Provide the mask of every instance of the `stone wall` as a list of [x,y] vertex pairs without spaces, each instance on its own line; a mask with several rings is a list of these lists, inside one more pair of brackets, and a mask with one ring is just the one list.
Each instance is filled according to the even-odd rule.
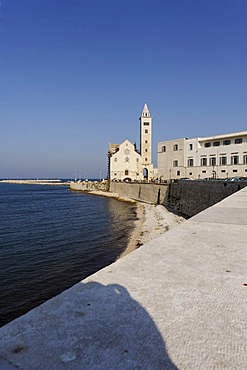
[[88,181],[84,181],[82,182],[71,182],[70,184],[70,188],[71,190],[80,191],[86,191],[84,192],[91,191],[99,190],[102,191],[108,191],[109,189],[109,182],[105,181],[106,182]]
[[122,196],[128,197],[140,201],[156,204],[161,204],[170,210],[189,218],[209,207],[217,203],[240,189],[245,187],[247,183],[243,182],[206,181],[180,181],[176,183],[166,184],[145,184],[133,183],[111,182],[109,191],[117,193]]
[[168,195],[167,194],[168,188],[168,184],[162,184],[136,183],[110,182],[110,191],[113,192],[118,193],[119,195],[131,198],[135,200],[141,201],[154,204],[163,204]]
[[[139,201],[155,204],[161,204],[170,210],[183,216],[189,218],[224,199],[228,196],[239,190],[247,185],[247,182],[204,181],[185,181],[174,182],[169,184],[132,183],[118,182],[110,182],[110,192],[114,192],[121,196],[130,198]],[[109,182],[87,182],[73,183],[73,181],[70,185],[71,190],[86,191],[96,191],[94,190],[108,191],[109,186]]]
[[179,182],[170,184],[164,204],[168,208],[186,217],[191,217],[198,213],[215,204],[219,202],[230,195],[243,188],[247,185],[247,182],[235,182],[213,181],[179,181]]

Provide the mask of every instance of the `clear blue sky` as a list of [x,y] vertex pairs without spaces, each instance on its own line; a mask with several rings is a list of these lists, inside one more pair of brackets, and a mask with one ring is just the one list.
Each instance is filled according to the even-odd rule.
[[174,138],[203,136],[247,130],[247,2],[242,0],[60,0],[1,0],[0,40],[0,178],[13,177],[74,177],[75,169],[89,178],[99,177],[99,168],[105,176],[107,165],[107,143],[121,143],[126,137],[133,142],[139,143],[139,116],[146,101],[153,118],[153,138],[154,158],[157,151],[157,142]]

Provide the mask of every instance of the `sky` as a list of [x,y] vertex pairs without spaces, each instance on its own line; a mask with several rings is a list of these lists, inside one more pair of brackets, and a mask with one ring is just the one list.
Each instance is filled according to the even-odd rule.
[[158,142],[183,137],[201,137],[247,130],[247,2],[243,0],[68,0],[1,0],[0,39],[0,178],[75,178],[90,178],[105,177],[107,172],[107,151],[109,143],[121,143],[127,138],[139,146],[139,118],[146,101],[153,119],[153,156],[156,163]]

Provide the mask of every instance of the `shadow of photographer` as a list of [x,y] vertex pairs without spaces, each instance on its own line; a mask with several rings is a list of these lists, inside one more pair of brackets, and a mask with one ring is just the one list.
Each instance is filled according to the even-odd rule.
[[75,314],[77,315],[77,326],[81,328],[80,335],[83,346],[80,351],[83,368],[98,369],[177,369],[170,359],[163,339],[153,320],[148,313],[136,300],[132,299],[126,288],[120,285],[114,284],[106,286],[96,282],[89,282],[76,285],[81,292],[80,297]]
[[131,297],[126,288],[118,284],[105,285],[95,282],[81,282],[59,295],[10,323],[0,330],[0,368],[5,368],[10,363],[19,368],[28,369],[36,369],[103,370],[149,369],[154,370],[168,369],[173,370],[177,369],[169,357],[163,338],[148,312],[135,300]]

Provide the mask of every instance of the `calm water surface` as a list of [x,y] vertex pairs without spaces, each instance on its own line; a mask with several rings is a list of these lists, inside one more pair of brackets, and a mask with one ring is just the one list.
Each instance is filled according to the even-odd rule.
[[91,274],[113,262],[127,246],[127,238],[132,228],[135,217],[135,207],[128,203],[124,203],[113,199],[101,197],[70,191],[67,187],[31,185],[0,184],[0,327],[36,306],[66,289]]

